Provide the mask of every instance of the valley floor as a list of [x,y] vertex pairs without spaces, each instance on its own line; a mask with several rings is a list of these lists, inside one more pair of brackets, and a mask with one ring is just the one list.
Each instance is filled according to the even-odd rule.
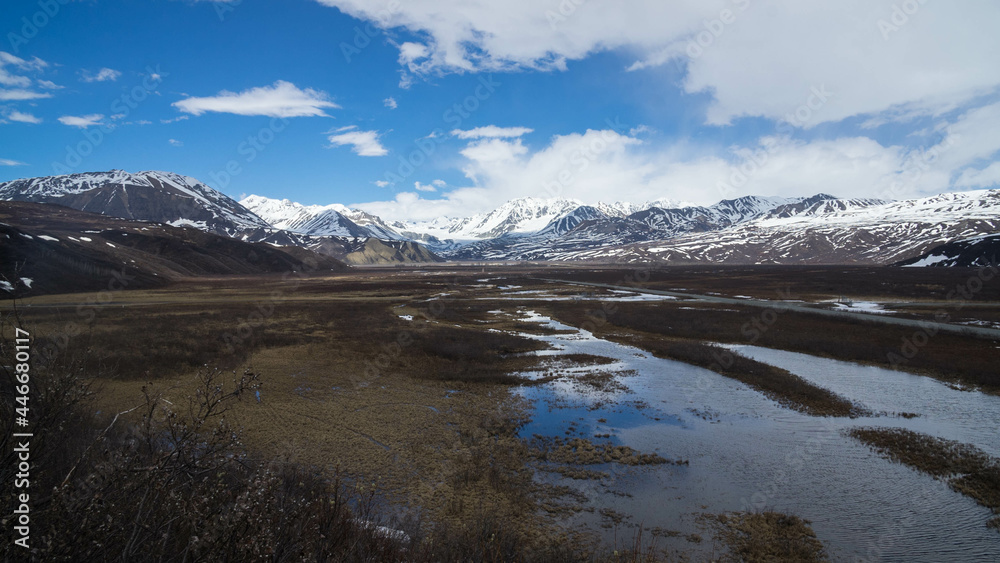
[[[39,296],[16,303],[22,324],[32,327],[40,355],[76,361],[96,391],[88,407],[106,426],[111,416],[141,404],[146,392],[178,405],[195,392],[199,369],[251,370],[262,384],[226,414],[252,459],[288,461],[349,482],[355,494],[372,499],[383,526],[405,532],[412,554],[458,538],[475,538],[494,559],[601,559],[628,552],[638,560],[811,560],[871,557],[931,560],[959,554],[943,538],[959,537],[968,561],[1000,550],[993,512],[1000,510],[1000,444],[993,430],[1000,421],[1000,339],[935,329],[935,323],[1000,329],[1000,281],[983,270],[860,268],[698,267],[646,271],[592,268],[451,266],[380,268],[325,275],[194,278],[155,290]],[[945,488],[916,461],[895,458],[876,430],[894,428],[963,445],[976,458],[974,486]],[[855,317],[827,316],[760,303],[765,301],[826,310],[860,311]],[[903,530],[892,524],[908,513],[917,514]],[[885,318],[910,319],[923,324],[886,324]],[[122,418],[141,423],[141,409]],[[618,287],[582,287],[579,282]]]

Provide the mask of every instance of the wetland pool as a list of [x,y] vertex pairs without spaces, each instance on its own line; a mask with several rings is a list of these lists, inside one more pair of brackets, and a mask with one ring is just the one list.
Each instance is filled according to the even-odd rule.
[[[658,529],[657,546],[695,555],[714,553],[710,531],[698,516],[734,511],[771,509],[807,518],[833,561],[993,561],[1000,550],[1000,533],[986,526],[990,511],[929,476],[883,458],[843,433],[856,426],[901,427],[975,445],[994,456],[1000,454],[1000,440],[995,429],[1000,418],[1000,397],[956,390],[930,378],[805,355],[748,346],[727,346],[732,351],[785,369],[877,412],[919,414],[909,419],[891,415],[862,418],[815,417],[786,409],[746,385],[703,368],[655,357],[641,349],[607,341],[522,308],[520,318],[561,332],[554,334],[524,334],[552,345],[538,355],[588,354],[612,359],[612,363],[558,369],[561,378],[540,385],[519,387],[517,392],[531,402],[531,421],[520,430],[523,437],[587,438],[596,443],[623,445],[681,463],[638,466],[602,464],[585,468],[608,473],[607,478],[582,480],[539,471],[540,479],[574,489],[584,508],[565,517],[566,526],[591,528],[609,542],[628,536],[639,524],[646,530]],[[591,371],[616,373],[615,385],[602,388],[580,382]],[[543,377],[545,372],[528,372],[526,377]]]

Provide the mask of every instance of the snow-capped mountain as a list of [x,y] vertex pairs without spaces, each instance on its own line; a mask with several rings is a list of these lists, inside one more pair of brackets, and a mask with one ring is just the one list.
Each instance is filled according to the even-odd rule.
[[651,208],[670,209],[675,209],[689,207],[693,207],[695,204],[664,198],[639,204],[627,202],[619,201],[612,203],[599,202],[594,205],[600,211],[610,217],[617,217],[622,218]]
[[401,235],[379,217],[358,209],[350,209],[345,206],[333,203],[330,207],[357,225],[367,230],[372,237],[383,240],[407,240],[407,237]]
[[424,222],[401,223],[397,230],[403,233],[414,233],[443,241],[468,242],[485,239],[490,239],[513,233],[534,233],[542,230],[555,220],[574,211],[583,205],[581,201],[556,198],[551,199],[529,197],[511,200],[491,211],[462,218],[441,218]]
[[709,262],[744,264],[766,263],[773,264],[824,263],[891,264],[919,256],[934,248],[954,241],[1000,233],[1000,190],[980,190],[946,194],[925,198],[892,202],[873,200],[821,200],[779,207],[765,216],[711,232],[685,233],[659,241],[644,241],[626,245],[583,248],[578,244],[550,245],[551,251],[531,254],[533,259],[617,261],[622,262],[671,262],[676,263]]
[[286,199],[281,200],[252,195],[240,201],[239,203],[262,218],[274,228],[300,234],[316,236],[367,237],[372,236],[369,232],[346,217],[340,210],[349,211],[343,205],[317,206],[305,206]]
[[352,209],[340,204],[306,206],[286,199],[281,200],[252,195],[242,199],[240,203],[268,222],[273,228],[311,236],[330,236],[364,238],[374,238],[385,240],[406,241],[408,237],[400,235],[381,219],[362,210]]
[[84,173],[17,180],[0,183],[0,199],[54,204],[113,217],[166,223],[176,226],[189,226],[215,233],[236,236],[255,229],[269,228],[268,223],[232,199],[193,178],[168,172],[150,171],[131,173],[120,170],[106,172]]
[[[794,198],[750,196],[721,201],[711,206],[695,206],[660,200],[638,204],[624,202],[589,204],[570,199],[521,198],[509,201],[493,210],[459,218],[442,217],[422,222],[387,221],[370,213],[338,204],[305,206],[291,201],[251,196],[238,203],[192,178],[163,172],[130,173],[117,171],[20,180],[0,184],[0,198],[53,203],[108,215],[189,226],[276,246],[298,246],[343,259],[354,252],[357,260],[438,261],[436,254],[456,260],[588,260],[609,262],[826,263],[891,264],[918,257],[934,248],[960,240],[1000,233],[1000,190],[949,193],[926,198],[892,202],[865,198],[841,199],[825,194]],[[382,240],[381,245],[365,243],[370,239]]]
[[[674,208],[647,207],[624,217],[609,215],[596,207],[582,206],[553,220],[549,225],[537,232],[516,237],[507,236],[481,241],[452,250],[444,249],[444,253],[452,257],[467,259],[487,258],[498,259],[542,259],[550,253],[578,250],[671,238],[685,233],[716,231],[763,216],[779,207],[802,202],[803,198],[787,198],[748,196],[742,198],[722,201],[709,207],[693,206]],[[626,205],[619,203],[617,209],[627,209]],[[665,204],[671,203],[666,200],[659,200]]]
[[934,248],[922,255],[902,262],[896,265],[911,267],[991,267],[996,268],[1000,259],[1000,234],[984,235],[951,242]]

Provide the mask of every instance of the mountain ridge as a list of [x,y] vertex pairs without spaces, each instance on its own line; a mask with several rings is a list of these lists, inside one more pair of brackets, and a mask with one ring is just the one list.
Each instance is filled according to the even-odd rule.
[[[275,246],[297,246],[356,263],[367,263],[371,260],[408,261],[470,260],[593,261],[628,263],[823,263],[890,264],[906,261],[943,244],[1000,232],[1000,190],[953,192],[900,201],[860,198],[843,199],[824,193],[806,197],[744,196],[701,207],[661,200],[639,204],[624,202],[588,204],[569,198],[515,198],[487,212],[456,218],[442,217],[427,221],[389,221],[368,212],[338,204],[305,206],[290,200],[251,195],[237,202],[190,177],[164,172],[131,173],[113,171],[0,182],[0,198],[57,203],[100,213],[194,227],[252,242],[266,242]],[[158,196],[164,203],[153,205]]]

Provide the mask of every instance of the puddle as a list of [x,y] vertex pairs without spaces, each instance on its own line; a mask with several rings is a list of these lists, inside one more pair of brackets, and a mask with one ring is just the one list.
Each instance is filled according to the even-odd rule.
[[[991,512],[928,476],[886,460],[841,433],[846,428],[869,424],[902,426],[975,444],[994,454],[999,449],[994,422],[1000,419],[994,398],[956,391],[933,380],[849,364],[835,366],[820,358],[737,346],[739,352],[787,369],[877,411],[921,413],[916,419],[882,417],[873,419],[817,418],[785,409],[743,384],[701,368],[655,357],[639,349],[598,339],[591,334],[529,312],[522,319],[573,333],[524,336],[548,342],[554,349],[539,351],[538,355],[587,354],[614,359],[612,364],[556,370],[560,373],[584,370],[623,372],[618,391],[604,392],[562,381],[517,390],[533,402],[532,421],[522,429],[522,436],[586,437],[597,443],[611,442],[689,464],[628,467],[602,465],[584,467],[611,474],[606,480],[575,480],[545,472],[538,478],[577,490],[595,510],[566,517],[566,526],[588,526],[611,543],[616,533],[599,514],[606,508],[626,516],[617,538],[629,537],[629,524],[678,532],[680,537],[657,538],[656,545],[693,554],[696,559],[713,555],[711,533],[698,525],[698,514],[767,508],[795,514],[809,520],[833,561],[863,559],[891,561],[988,560],[1000,551],[1000,534],[986,527]],[[699,534],[706,540],[699,545],[683,539],[689,534]]]
[[921,416],[911,419],[898,418],[858,419],[857,424],[898,427],[975,445],[995,457],[1000,458],[1000,435],[997,431],[997,425],[1000,421],[1000,397],[975,392],[957,390],[936,379],[877,367],[752,346],[726,346],[741,355],[785,369],[815,384],[828,389],[848,399],[862,404],[876,412],[914,413]]

